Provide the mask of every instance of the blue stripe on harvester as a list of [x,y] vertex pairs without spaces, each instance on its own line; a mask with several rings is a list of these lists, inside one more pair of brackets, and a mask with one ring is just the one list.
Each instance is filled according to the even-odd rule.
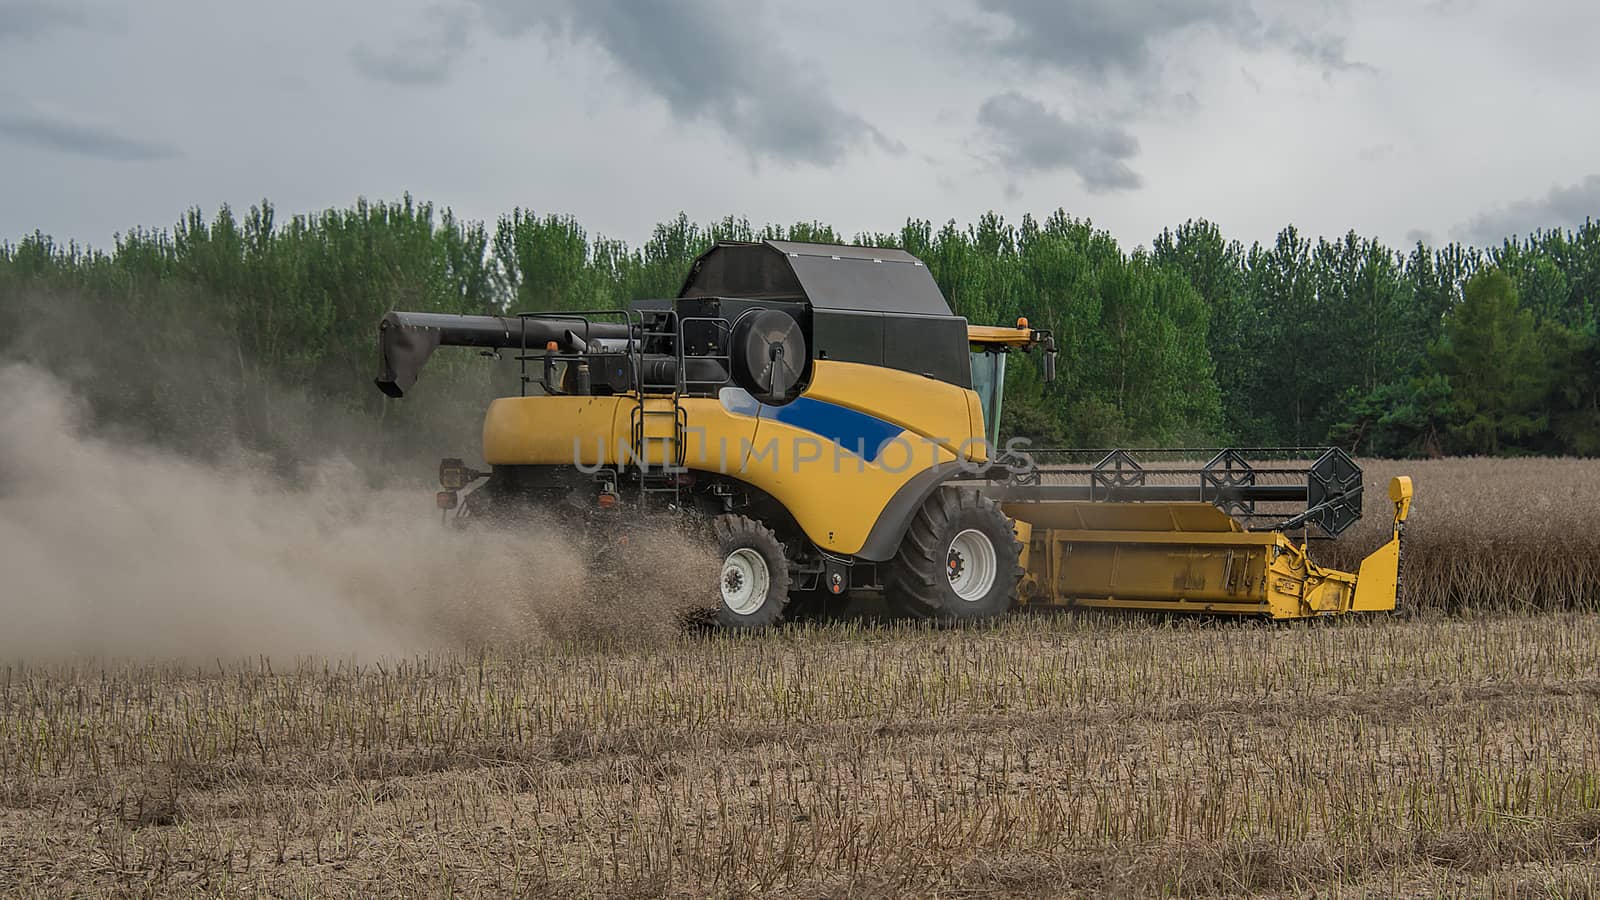
[[828,402],[802,396],[783,406],[761,405],[761,416],[811,432],[833,441],[846,451],[860,455],[868,462],[875,462],[886,446],[902,433],[904,429],[876,417]]

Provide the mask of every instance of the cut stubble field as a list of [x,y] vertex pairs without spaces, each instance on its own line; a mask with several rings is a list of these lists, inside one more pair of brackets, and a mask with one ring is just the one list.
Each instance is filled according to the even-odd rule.
[[1076,614],[1019,614],[991,627],[945,630],[856,622],[797,626],[755,636],[674,634],[655,609],[637,623],[620,614],[638,598],[562,621],[540,614],[522,637],[498,625],[491,647],[362,660],[59,661],[9,664],[0,680],[0,893],[161,895],[888,896],[1314,895],[1595,897],[1600,891],[1600,542],[1588,524],[1600,502],[1590,462],[1368,463],[1368,518],[1351,536],[1313,550],[1332,563],[1365,551],[1383,537],[1383,485],[1391,471],[1416,475],[1418,502],[1408,535],[1404,613],[1288,626]]
[[1593,896],[1600,887],[1600,615],[1557,613],[1464,620],[1433,617],[1282,627],[1133,622],[1090,616],[1025,616],[979,632],[838,625],[761,637],[676,638],[658,644],[552,645],[525,654],[439,655],[379,666],[46,668],[6,671],[0,756],[0,881],[23,893],[86,890],[147,894],[405,895],[444,892],[574,896],[1239,894],[1458,895]]

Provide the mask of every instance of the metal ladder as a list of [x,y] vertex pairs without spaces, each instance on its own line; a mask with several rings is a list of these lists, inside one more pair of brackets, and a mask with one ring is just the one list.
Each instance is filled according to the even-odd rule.
[[[641,490],[647,496],[659,496],[674,506],[678,505],[684,458],[684,432],[688,417],[681,403],[684,391],[681,330],[676,311],[668,310],[654,322],[647,320],[641,323],[636,350],[635,370],[638,378],[630,417],[633,463],[639,475]],[[652,338],[672,340],[678,360],[677,372],[671,383],[647,381],[642,357]]]
[[[631,415],[632,449],[643,493],[659,495],[675,506],[679,503],[685,468],[687,413],[681,402],[686,395],[714,395],[730,382],[731,356],[727,349],[733,326],[722,317],[680,317],[675,310],[664,311],[654,323],[641,322],[634,365],[638,378]],[[671,339],[676,372],[671,383],[647,381],[642,349],[654,339]],[[709,345],[690,355],[686,333],[696,325],[704,326]],[[689,361],[720,365],[721,377],[691,377]]]

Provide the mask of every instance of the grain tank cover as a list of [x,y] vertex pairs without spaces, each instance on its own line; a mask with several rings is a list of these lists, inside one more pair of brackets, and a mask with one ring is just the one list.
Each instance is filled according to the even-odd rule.
[[814,309],[938,316],[952,316],[952,311],[926,266],[913,255],[898,249],[779,241],[721,242],[695,260],[680,294],[680,298],[727,297],[768,300],[795,300],[809,302]]
[[969,389],[972,383],[966,320],[954,314],[925,264],[904,250],[782,241],[720,242],[696,259],[678,297],[682,300],[708,299],[727,311],[732,304],[804,304],[809,321],[809,345],[813,358],[881,366],[924,375]]

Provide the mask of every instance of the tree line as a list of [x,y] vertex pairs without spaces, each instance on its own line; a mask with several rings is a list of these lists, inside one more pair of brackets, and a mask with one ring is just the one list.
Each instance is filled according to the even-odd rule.
[[1362,455],[1600,454],[1600,223],[1507,238],[1499,247],[1392,247],[1357,234],[1313,239],[1287,226],[1271,244],[1244,244],[1203,219],[1160,232],[1147,247],[1124,249],[1108,232],[1061,212],[1011,223],[993,212],[966,226],[910,219],[898,232],[843,235],[819,222],[758,226],[738,217],[700,225],[682,214],[659,225],[639,247],[588,234],[574,217],[513,210],[489,227],[408,197],[280,220],[267,201],[240,215],[225,207],[208,217],[193,208],[171,229],[133,229],[100,250],[36,234],[0,246],[0,351],[78,373],[96,413],[166,437],[180,435],[278,452],[348,425],[388,448],[421,431],[457,445],[495,386],[490,366],[470,353],[441,353],[412,400],[388,403],[373,388],[376,321],[391,308],[467,313],[616,307],[636,298],[675,296],[691,260],[717,240],[783,239],[902,247],[925,261],[956,311],[977,323],[1008,323],[1020,316],[1054,331],[1061,351],[1058,380],[1045,386],[1036,359],[1020,356],[1011,366],[1003,431],[1049,445],[1340,445]]

